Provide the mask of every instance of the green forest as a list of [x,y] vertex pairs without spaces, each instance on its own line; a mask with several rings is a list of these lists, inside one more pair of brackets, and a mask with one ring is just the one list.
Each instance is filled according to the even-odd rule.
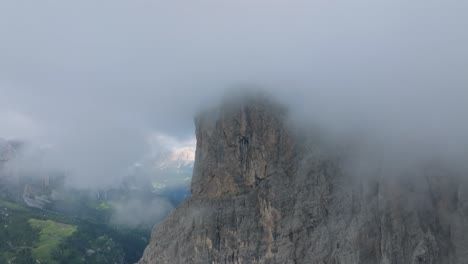
[[92,208],[87,212],[95,216],[84,219],[26,207],[6,200],[0,200],[0,249],[0,263],[23,264],[42,263],[53,264],[96,263],[116,263],[120,264],[135,263],[141,256],[149,238],[149,231],[118,228],[103,224],[92,220],[105,218],[106,211]]

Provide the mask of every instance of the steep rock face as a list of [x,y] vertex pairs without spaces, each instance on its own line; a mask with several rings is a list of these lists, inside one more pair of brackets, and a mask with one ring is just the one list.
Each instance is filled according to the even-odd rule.
[[276,173],[292,160],[292,156],[294,152],[294,145],[284,123],[286,113],[284,109],[263,99],[248,98],[243,101],[238,101],[224,104],[220,109],[200,114],[196,119],[196,129],[197,141],[196,160],[191,188],[193,196],[203,196],[212,198],[221,197],[227,194],[239,194],[247,191],[256,186],[264,179],[271,175]]
[[330,155],[316,144],[301,140],[288,130],[285,110],[280,106],[263,98],[254,97],[224,105],[213,111],[203,113],[196,118],[197,150],[192,186],[192,195],[163,222],[154,228],[151,241],[139,263],[292,263],[378,263],[385,264],[408,263],[468,263],[468,190],[464,175],[460,172],[427,168],[415,171],[395,170],[392,165],[365,172],[356,171],[352,173],[344,158]]

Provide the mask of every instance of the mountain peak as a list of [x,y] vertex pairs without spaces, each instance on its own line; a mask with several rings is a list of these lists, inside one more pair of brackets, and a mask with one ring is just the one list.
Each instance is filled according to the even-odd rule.
[[263,96],[248,96],[243,98],[238,97],[233,100],[226,101],[215,109],[198,115],[195,120],[197,143],[196,159],[192,183],[192,195],[200,195],[210,197],[216,197],[224,194],[241,192],[254,186],[280,168],[281,162],[290,157],[294,147],[288,130],[285,124],[286,112],[284,107]]

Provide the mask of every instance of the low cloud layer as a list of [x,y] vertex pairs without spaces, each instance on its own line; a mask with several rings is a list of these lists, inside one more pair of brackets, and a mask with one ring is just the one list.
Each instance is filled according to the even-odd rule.
[[[310,122],[340,134],[369,132],[374,140],[390,146],[422,145],[445,155],[458,155],[466,152],[468,129],[466,118],[468,111],[468,36],[466,32],[468,3],[461,1],[395,1],[379,2],[363,0],[351,1],[200,1],[192,3],[151,1],[79,1],[72,3],[48,0],[35,3],[21,0],[0,2],[0,137],[24,139],[52,149],[50,159],[56,165],[70,170],[74,181],[83,185],[93,185],[111,182],[130,166],[152,152],[148,138],[155,133],[167,134],[182,142],[193,139],[193,115],[199,108],[215,103],[229,90],[240,85],[254,85],[262,87],[289,106],[294,117],[302,122]],[[414,151],[428,152],[417,147]]]
[[154,198],[153,200],[147,201],[142,201],[137,199],[129,200],[124,202],[118,203],[113,204],[113,212],[111,216],[111,223],[118,226],[122,226],[134,228],[145,228],[149,229],[155,224],[163,219],[173,208],[173,206],[170,202],[163,198]]

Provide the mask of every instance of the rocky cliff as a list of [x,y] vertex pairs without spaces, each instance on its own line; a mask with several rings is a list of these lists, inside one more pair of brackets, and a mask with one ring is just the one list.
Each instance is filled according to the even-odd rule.
[[15,151],[14,144],[11,142],[0,138],[0,170],[4,164],[13,158]]
[[396,169],[392,164],[385,166],[356,166],[355,155],[348,151],[340,154],[335,154],[313,138],[308,139],[291,132],[286,111],[283,107],[262,97],[252,97],[225,103],[218,108],[202,113],[196,117],[197,150],[190,197],[167,217],[165,221],[154,228],[151,241],[140,261],[141,264],[158,263],[330,263],[379,263],[383,264],[410,263],[468,263],[468,187],[465,173],[432,163],[406,169]]
[[13,176],[15,169],[15,163],[14,161],[17,157],[23,146],[23,143],[19,141],[7,140],[0,138],[0,181],[2,178],[9,177]]

